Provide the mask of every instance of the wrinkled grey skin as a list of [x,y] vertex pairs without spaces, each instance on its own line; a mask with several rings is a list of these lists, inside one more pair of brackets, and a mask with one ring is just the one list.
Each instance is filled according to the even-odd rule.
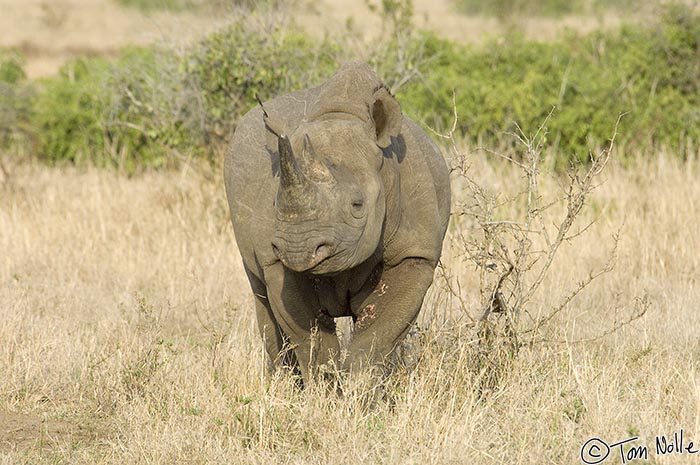
[[349,63],[321,86],[280,96],[249,111],[239,123],[225,161],[225,184],[235,236],[254,295],[259,328],[269,355],[275,364],[299,368],[306,382],[313,374],[314,368],[331,361],[338,362],[339,344],[335,331],[334,317],[352,316],[355,324],[344,368],[355,369],[363,365],[381,363],[405,335],[416,318],[438,261],[449,217],[450,191],[447,166],[437,147],[418,125],[402,114],[398,103],[366,64]]

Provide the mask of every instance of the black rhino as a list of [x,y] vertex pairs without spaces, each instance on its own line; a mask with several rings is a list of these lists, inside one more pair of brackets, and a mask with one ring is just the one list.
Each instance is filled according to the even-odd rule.
[[342,368],[351,370],[366,364],[380,364],[406,334],[416,318],[438,261],[449,217],[450,195],[448,169],[438,148],[418,125],[402,113],[399,104],[368,65],[358,62],[344,65],[322,85],[280,96],[249,111],[239,122],[225,160],[225,184],[235,235],[255,300],[258,324],[267,352],[276,365],[298,368],[307,382],[317,367],[329,362],[339,363],[339,345],[333,318],[351,316],[355,327]]

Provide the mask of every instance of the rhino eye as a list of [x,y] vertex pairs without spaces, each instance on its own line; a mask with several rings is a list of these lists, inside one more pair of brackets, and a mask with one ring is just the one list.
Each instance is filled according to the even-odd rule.
[[351,210],[353,217],[358,218],[362,218],[362,217],[364,213],[364,200],[360,199],[355,199],[357,200],[353,200],[351,205],[352,209]]

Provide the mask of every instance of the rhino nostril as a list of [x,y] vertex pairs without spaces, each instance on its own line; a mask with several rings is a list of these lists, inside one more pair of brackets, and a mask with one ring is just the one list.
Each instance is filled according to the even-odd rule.
[[273,243],[274,244],[271,244],[274,255],[279,259],[281,259],[281,253],[278,247]]
[[314,257],[319,261],[331,255],[332,248],[330,244],[326,243],[322,243],[316,247],[314,254]]

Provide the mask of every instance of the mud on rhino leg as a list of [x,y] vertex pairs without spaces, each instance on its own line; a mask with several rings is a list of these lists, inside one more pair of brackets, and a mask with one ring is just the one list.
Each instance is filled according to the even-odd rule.
[[427,260],[416,258],[409,258],[392,268],[384,270],[375,285],[373,291],[360,302],[353,302],[355,326],[345,365],[353,371],[366,364],[380,364],[394,349],[405,336],[416,319],[421,307],[425,294],[433,279],[434,266]]
[[267,295],[269,300],[272,316],[279,326],[283,338],[287,337],[305,382],[309,381],[317,368],[323,365],[335,362],[340,352],[339,344],[334,325],[329,323],[320,313],[320,305],[313,288],[313,281],[309,278],[298,274],[285,268],[279,263],[265,269],[265,278],[267,286]]

